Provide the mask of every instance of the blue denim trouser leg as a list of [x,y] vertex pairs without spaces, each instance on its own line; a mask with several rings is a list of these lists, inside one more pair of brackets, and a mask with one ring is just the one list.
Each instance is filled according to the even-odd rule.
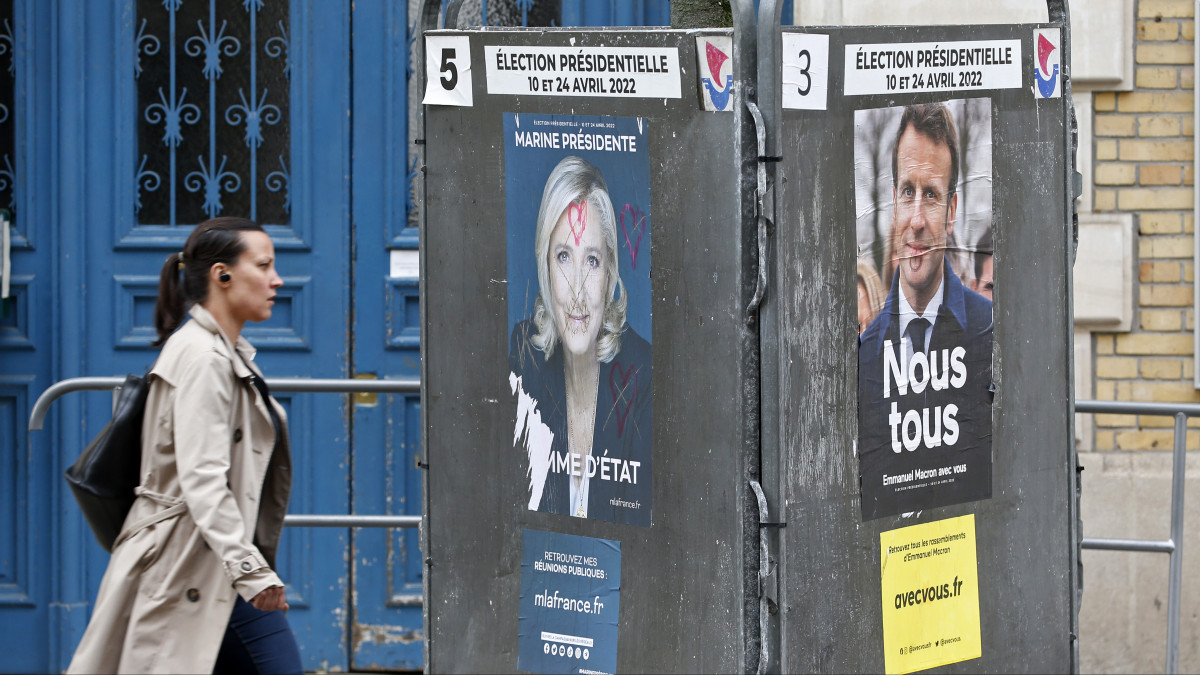
[[303,671],[297,644],[283,611],[264,612],[238,597],[229,622],[214,669],[216,675],[302,675]]

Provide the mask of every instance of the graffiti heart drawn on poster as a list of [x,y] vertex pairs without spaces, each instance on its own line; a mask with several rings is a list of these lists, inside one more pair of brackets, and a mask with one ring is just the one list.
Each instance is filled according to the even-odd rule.
[[504,114],[505,147],[510,388],[515,398],[513,446],[527,459],[528,509],[642,526],[651,525],[651,453],[652,409],[650,279],[652,222],[647,131],[645,118],[517,114]]
[[892,108],[855,111],[855,164],[858,325],[858,444],[863,520],[991,498],[992,303],[993,283],[991,100],[977,98]]

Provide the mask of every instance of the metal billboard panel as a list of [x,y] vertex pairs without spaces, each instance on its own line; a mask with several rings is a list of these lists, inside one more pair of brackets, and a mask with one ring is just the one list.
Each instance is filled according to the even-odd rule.
[[[779,381],[777,427],[764,429],[764,453],[778,451],[786,528],[779,530],[781,670],[909,672],[941,664],[946,672],[1050,672],[1074,667],[1076,482],[1070,411],[1072,230],[1067,187],[1072,166],[1068,102],[1042,96],[1064,91],[1055,55],[1035,41],[1037,29],[1064,29],[1056,25],[806,29],[789,35],[827,35],[827,110],[784,110],[781,124],[772,316],[763,318],[763,369],[775,369]],[[896,375],[907,358],[902,351],[890,367],[876,353],[883,336],[871,333],[874,317],[865,316],[862,345],[857,338],[859,255],[882,262],[888,250],[909,250],[899,257],[905,273],[885,276],[871,308],[900,313],[897,293],[917,287],[916,268],[938,244],[933,237],[905,239],[899,232],[906,208],[963,235],[938,262],[942,310],[958,301],[963,324],[978,327],[944,345],[947,358],[954,347],[979,348],[981,360],[965,362],[962,390],[949,386],[942,399],[926,398],[930,418],[953,422],[954,432],[919,417],[909,427],[904,411],[875,407],[877,379],[868,388],[855,377]],[[944,175],[940,159],[912,159],[903,137],[894,160],[903,106],[944,102],[963,128],[980,132],[960,154],[977,180],[941,194],[905,170],[906,159],[931,174]],[[969,534],[973,542],[962,563],[977,586],[976,622],[938,623],[964,595],[953,595],[963,579],[951,576],[943,586],[913,582],[916,592],[883,596],[898,565],[924,563],[960,552]],[[879,182],[879,240],[864,236],[855,222],[872,216],[862,197]],[[992,282],[972,267],[987,252],[994,267],[994,305],[973,291]],[[889,635],[898,618],[927,628],[921,638]],[[916,604],[925,596],[947,609],[916,619]],[[878,166],[856,143],[873,134],[878,140]],[[938,534],[900,540],[911,526],[932,527]],[[892,339],[904,339],[910,355],[921,353],[893,326]],[[797,86],[786,67],[786,53],[783,87]],[[970,637],[979,647],[955,652]],[[927,370],[937,357],[916,357]],[[972,383],[977,367],[987,382]]]
[[[455,92],[427,108],[427,209],[422,251],[425,373],[427,662],[434,671],[597,669],[628,671],[964,671],[1067,670],[1074,665],[1078,581],[1076,477],[1070,410],[1071,123],[1065,24],[1015,26],[811,29],[784,33],[781,64],[760,44],[760,84],[783,89],[733,100],[735,113],[708,112],[724,101],[722,48],[679,31],[429,32],[429,80]],[[650,451],[635,442],[598,466],[649,467],[649,495],[602,483],[555,482],[573,448],[617,447],[600,420],[563,421],[587,407],[552,385],[581,335],[593,340],[591,290],[556,296],[555,279],[588,279],[574,255],[588,247],[590,217],[606,212],[615,233],[618,213],[630,218],[613,248],[630,259],[613,269],[632,278],[640,254],[648,290],[631,286],[629,324],[649,353],[591,373],[597,410],[615,409],[631,372],[651,372],[653,411],[632,418],[651,428]],[[575,199],[542,209],[539,188],[571,152],[631,152],[648,146],[648,162],[586,160],[608,176],[617,166],[650,188],[641,198],[610,179],[611,204]],[[901,246],[911,249],[873,296],[885,319],[859,315],[859,257],[876,267]],[[915,145],[901,122],[910,103],[952,120],[961,154],[924,126]],[[585,81],[623,60],[642,71],[678,68],[679,91],[639,76],[624,84]],[[905,379],[905,397],[928,389],[940,395],[890,412],[886,385],[860,379],[860,371]],[[560,363],[546,353],[546,327],[562,306]],[[929,241],[903,237],[899,223],[936,232]],[[546,267],[521,271],[518,248]],[[951,156],[960,163],[963,180],[949,179]],[[577,613],[569,627],[555,621],[563,609]],[[571,70],[516,77],[511,70]],[[593,445],[575,437],[591,425]],[[536,446],[557,459],[539,463]],[[541,324],[536,297],[549,309]]]
[[[426,108],[426,222],[422,235],[423,409],[427,463],[425,534],[428,666],[431,671],[488,672],[599,667],[613,657],[617,671],[728,672],[745,669],[746,614],[757,609],[757,586],[743,549],[752,406],[747,393],[757,337],[746,322],[746,215],[737,115],[703,110],[695,31],[484,30],[427,32],[431,84],[456,88],[469,65],[472,88]],[[592,335],[592,291],[573,283],[567,300],[553,294],[557,279],[593,279],[608,254],[579,254],[587,269],[577,273],[575,254],[587,248],[593,222],[616,231],[619,268],[629,298],[628,323],[618,354],[596,374],[596,420],[590,425],[571,424],[572,395],[555,408],[568,374],[583,374],[574,340]],[[604,221],[602,201],[578,200],[545,208],[558,223],[540,249],[535,224],[547,179],[573,154],[605,174],[612,212]],[[571,433],[591,425],[597,468],[587,495],[555,477],[582,442]],[[546,331],[536,320],[535,298],[543,299],[551,320],[563,306],[575,307],[558,326],[557,356],[531,344]],[[648,422],[651,441],[601,455]],[[577,613],[570,628],[547,629],[566,608]],[[538,434],[550,451],[550,469],[535,460]],[[471,57],[439,51],[466,40]],[[615,650],[609,637],[610,611],[618,606]],[[675,90],[654,79],[672,67]],[[537,401],[536,421],[528,406],[517,424],[520,404]],[[613,175],[638,163],[632,181]],[[643,418],[637,409],[645,396],[654,402]],[[547,549],[529,558],[525,545]],[[605,71],[633,67],[633,75]],[[588,517],[572,515],[582,503]]]

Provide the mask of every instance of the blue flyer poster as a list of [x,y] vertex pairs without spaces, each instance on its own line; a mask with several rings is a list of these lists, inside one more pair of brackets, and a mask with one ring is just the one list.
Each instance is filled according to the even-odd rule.
[[524,460],[528,510],[649,527],[652,522],[652,461],[651,254],[652,220],[647,122],[645,118],[504,113],[509,354],[508,384],[514,401],[513,447]]
[[539,673],[616,673],[620,584],[621,543],[617,541],[538,531],[523,529],[521,588],[518,633],[518,669]]

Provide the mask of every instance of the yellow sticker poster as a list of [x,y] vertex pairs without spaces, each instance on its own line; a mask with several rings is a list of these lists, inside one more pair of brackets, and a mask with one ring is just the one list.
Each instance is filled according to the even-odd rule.
[[887,531],[880,534],[882,605],[885,669],[887,673],[907,673],[981,657],[978,575],[974,514],[964,516]]

